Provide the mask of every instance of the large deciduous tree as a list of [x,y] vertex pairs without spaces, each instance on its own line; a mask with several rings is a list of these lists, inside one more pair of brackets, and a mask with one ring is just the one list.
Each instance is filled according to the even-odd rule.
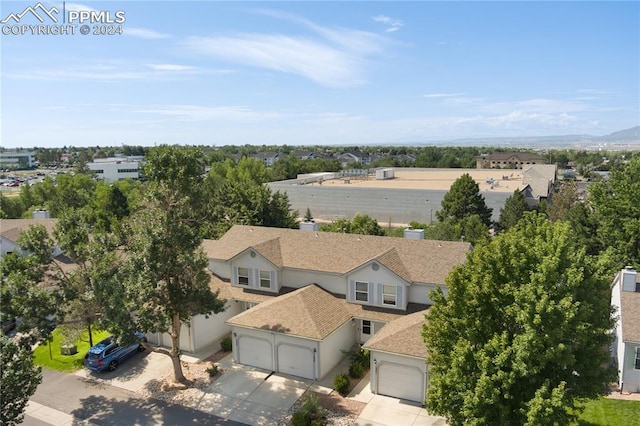
[[[200,210],[203,166],[200,162],[202,155],[199,149],[163,146],[150,150],[144,172],[149,181],[146,196],[141,204],[141,208],[132,214],[125,225],[125,237],[126,265],[123,272],[125,276],[122,287],[111,286],[102,293],[102,297],[112,297],[126,309],[108,315],[119,315],[111,326],[127,331],[137,329],[144,332],[168,332],[171,337],[172,345],[170,350],[157,350],[170,356],[174,367],[174,379],[179,382],[187,382],[182,371],[179,346],[181,326],[197,314],[209,315],[223,311],[225,302],[209,289],[210,277],[206,270],[207,259],[202,249],[199,231],[200,219],[197,215]],[[133,312],[128,316],[122,315],[123,312]]]
[[436,212],[436,217],[443,222],[449,219],[460,220],[464,219],[473,215],[478,215],[482,222],[488,227],[491,223],[491,219],[492,209],[487,207],[484,198],[480,193],[478,183],[467,173],[465,173],[453,183],[450,189],[445,195],[441,203],[442,209]]
[[14,425],[22,423],[24,416],[24,411],[29,399],[35,392],[42,379],[40,367],[33,365],[33,355],[30,346],[22,344],[18,341],[0,334],[0,358],[2,386],[0,386],[0,420],[3,425]]
[[609,347],[613,322],[609,299],[609,278],[595,268],[594,262],[587,262],[584,250],[575,243],[568,223],[547,221],[542,215],[528,212],[518,225],[470,253],[465,264],[455,268],[446,280],[448,296],[438,289],[431,294],[434,304],[429,310],[423,332],[428,352],[429,384],[426,401],[430,412],[445,416],[452,425],[472,424],[513,425],[568,424],[575,413],[576,402],[583,398],[593,398],[603,394],[614,373],[609,366]]
[[609,179],[594,183],[589,189],[589,200],[594,210],[595,218],[598,224],[598,235],[605,249],[609,249],[617,259],[621,266],[630,265],[640,269],[640,156],[637,155],[627,163],[612,171]]

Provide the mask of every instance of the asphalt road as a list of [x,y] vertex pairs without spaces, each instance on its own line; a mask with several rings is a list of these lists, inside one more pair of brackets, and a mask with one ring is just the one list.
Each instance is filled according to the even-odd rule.
[[[120,388],[82,378],[72,374],[67,374],[49,370],[43,370],[43,380],[31,400],[51,408],[73,415],[76,420],[73,424],[112,425],[206,425],[243,426],[242,423],[226,420],[216,416],[182,406],[171,404],[158,400],[140,398],[137,394]],[[48,424],[29,416],[25,416],[24,426],[40,426]]]

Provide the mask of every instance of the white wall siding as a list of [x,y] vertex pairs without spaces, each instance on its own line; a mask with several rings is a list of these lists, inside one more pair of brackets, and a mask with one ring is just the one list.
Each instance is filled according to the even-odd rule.
[[640,370],[635,369],[634,362],[635,360],[636,348],[640,348],[640,343],[635,344],[628,342],[625,344],[624,355],[624,368],[622,372],[623,391],[628,392],[640,392]]
[[323,341],[319,343],[319,358],[320,364],[319,379],[323,378],[344,358],[344,354],[340,351],[348,351],[356,344],[356,331],[355,322],[349,320],[335,331]]
[[209,262],[208,266],[210,271],[211,271],[220,277],[224,279],[231,279],[232,275],[231,267],[230,263],[224,262],[226,261],[221,261],[210,259],[209,258]]
[[194,316],[192,322],[192,332],[194,339],[194,353],[218,341],[219,341],[231,332],[231,327],[225,324],[225,321],[242,312],[244,305],[236,301],[231,301],[227,303],[225,311],[218,314],[211,315],[208,319],[203,315]]
[[297,270],[283,269],[281,273],[281,284],[284,286],[296,288],[301,288],[311,283],[317,284],[324,289],[332,293],[342,294],[346,294],[347,281],[343,276],[311,271],[301,271]]
[[422,304],[432,305],[433,303],[428,294],[433,290],[439,286],[432,284],[414,283],[409,286],[408,291],[408,301],[411,302]]
[[[231,277],[232,285],[238,286],[236,283],[236,268],[240,267],[249,269],[249,288],[277,293],[280,289],[279,272],[276,266],[263,257],[258,253],[252,250],[248,250],[235,258],[231,262],[231,267],[232,275]],[[271,279],[271,286],[269,289],[260,287],[259,270],[269,271]],[[252,258],[251,253],[255,253]],[[239,286],[244,288],[247,286]]]
[[[192,328],[188,324],[182,323],[180,334],[179,347],[181,351],[190,352],[195,352],[194,348],[195,346],[193,337]],[[167,331],[166,333],[148,333],[146,336],[149,342],[156,345],[169,348],[172,346],[172,340],[170,335]]]
[[[350,302],[398,309],[406,309],[408,283],[381,265],[377,265],[379,266],[377,271],[372,268],[372,264],[368,264],[361,268],[357,269],[347,276],[348,282],[348,294],[347,298]],[[369,283],[369,302],[360,302],[355,300],[354,291],[354,286],[356,281]],[[388,305],[383,305],[382,292],[383,285],[392,285],[397,287],[396,298],[396,306]]]

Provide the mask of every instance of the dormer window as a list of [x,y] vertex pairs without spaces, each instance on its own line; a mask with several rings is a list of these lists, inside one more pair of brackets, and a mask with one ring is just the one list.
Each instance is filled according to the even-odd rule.
[[267,289],[271,288],[271,272],[267,270],[260,270],[259,272],[260,284],[260,288],[265,288]]
[[368,291],[369,287],[369,283],[367,282],[362,282],[356,281],[355,284],[355,300],[357,301],[368,302],[369,300]]
[[382,295],[383,299],[383,303],[384,305],[395,306],[397,305],[397,287],[392,285],[383,285]]
[[238,283],[239,285],[243,285],[248,286],[249,284],[249,272],[248,268],[238,267],[237,269]]

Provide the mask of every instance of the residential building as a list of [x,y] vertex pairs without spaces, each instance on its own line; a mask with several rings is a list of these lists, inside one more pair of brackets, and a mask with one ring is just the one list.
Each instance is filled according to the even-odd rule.
[[35,153],[31,151],[13,150],[9,150],[5,151],[0,151],[0,168],[7,168],[12,170],[25,169],[30,169],[36,166],[36,162],[35,157]]
[[275,152],[260,152],[262,153],[253,154],[252,157],[261,161],[265,164],[266,167],[270,167],[274,165],[276,161],[277,161],[284,156],[283,154]]
[[523,167],[522,178],[522,186],[520,190],[523,194],[528,205],[534,207],[538,205],[540,201],[550,199],[554,185],[556,181],[557,167],[554,163],[554,165],[535,165]]
[[612,358],[618,369],[618,383],[620,391],[633,392],[640,392],[640,275],[628,266],[617,274],[612,285],[612,291],[611,304],[616,310],[618,321],[615,328],[615,338],[612,347]]
[[[43,226],[49,235],[53,235],[53,230],[58,220],[49,218],[48,212],[36,210],[33,214],[35,219],[2,219],[0,231],[0,258],[4,257],[7,253],[18,252],[23,255],[27,253],[20,249],[18,241],[21,232],[28,230],[30,226]],[[54,257],[62,254],[62,250],[55,248],[53,253]]]
[[540,164],[546,164],[546,158],[537,154],[527,153],[495,152],[497,153],[485,154],[476,157],[476,168],[479,169],[495,168],[508,169],[522,169],[529,165]]
[[144,157],[140,156],[133,157],[116,157],[99,159],[95,159],[93,162],[87,163],[87,167],[94,172],[98,178],[106,181],[107,182],[112,182],[123,179],[139,179]]
[[[344,358],[344,352],[372,340],[374,368],[378,368],[373,391],[422,402],[427,383],[425,373],[414,381],[415,367],[426,362],[425,353],[412,350],[421,336],[414,324],[422,321],[431,301],[428,294],[431,289],[440,288],[446,291],[445,278],[451,269],[464,261],[471,246],[467,243],[396,238],[248,226],[234,226],[220,240],[205,240],[202,245],[208,257],[211,274],[210,288],[227,301],[225,312],[206,318],[198,316],[183,328],[182,350],[195,351],[212,343],[231,333],[234,362],[310,379],[322,379]],[[403,349],[398,352],[388,351],[385,334],[373,341],[375,335],[390,326]],[[150,342],[169,345],[170,339],[167,334],[148,335]],[[424,366],[419,371],[426,373]]]

